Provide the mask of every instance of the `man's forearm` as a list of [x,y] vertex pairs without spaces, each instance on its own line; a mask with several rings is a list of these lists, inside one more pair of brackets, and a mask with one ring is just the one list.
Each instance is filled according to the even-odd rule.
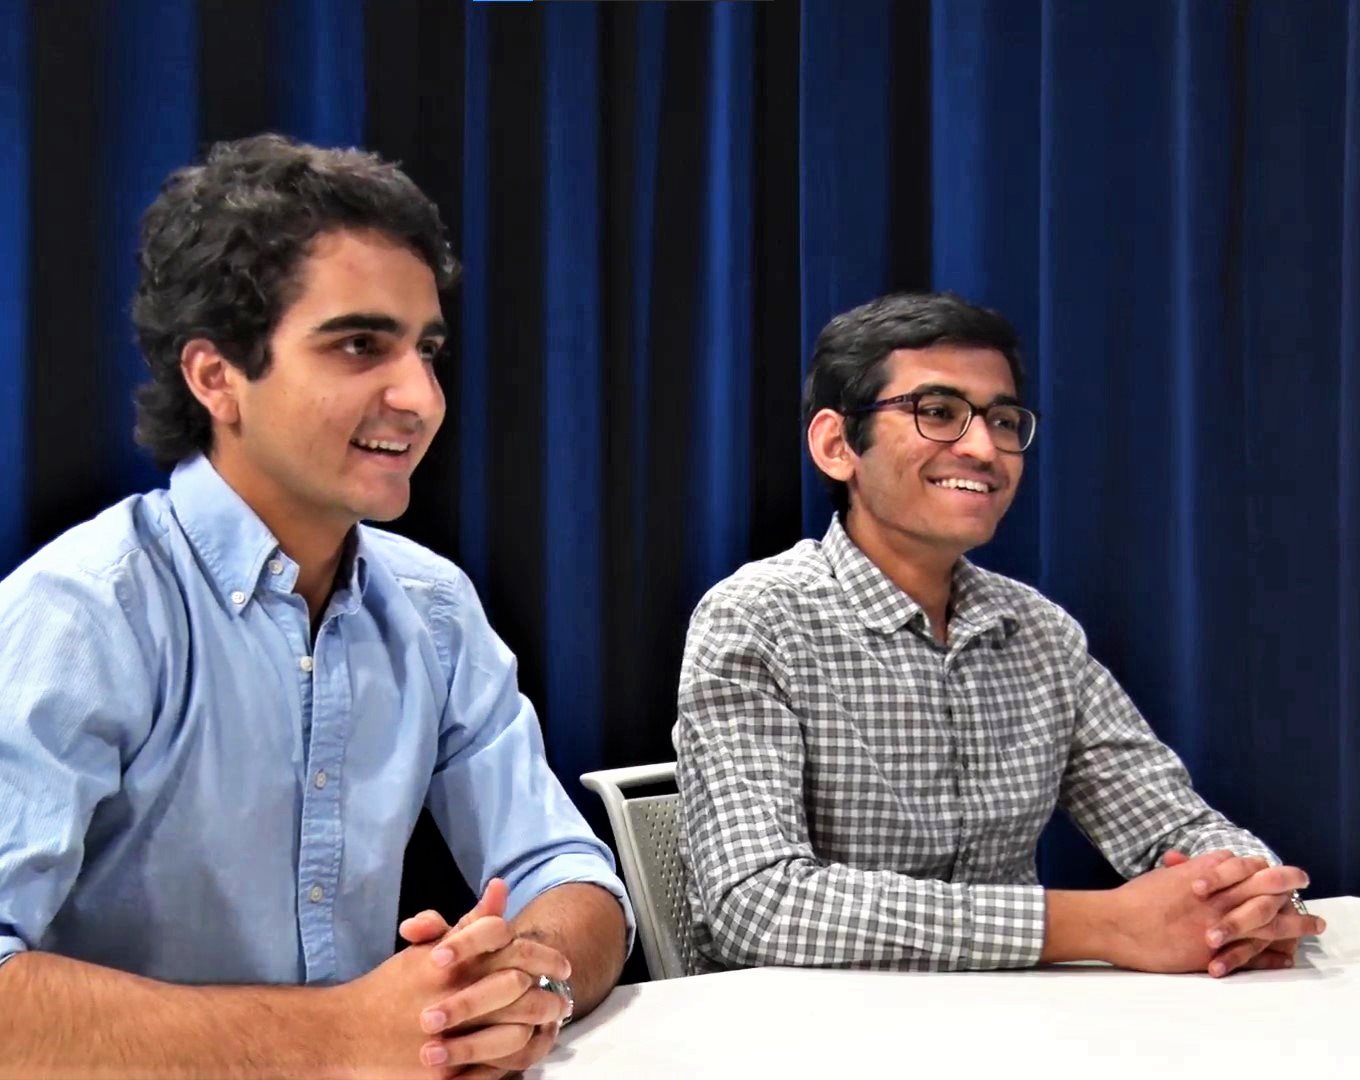
[[727,966],[799,966],[931,970],[985,970],[1026,967],[1037,963],[1044,936],[1044,898],[1040,886],[955,883],[839,864],[820,865],[804,858],[773,865],[724,890],[726,866],[710,873],[700,860],[698,875],[720,899],[705,912],[712,937],[712,958]]
[[596,885],[584,883],[568,883],[549,890],[531,901],[512,922],[517,932],[538,939],[562,952],[571,964],[576,1017],[586,1014],[602,1001],[616,983],[621,972],[626,950],[626,925],[620,903],[610,892]]
[[0,967],[0,1078],[60,1077],[64,1080],[131,1077],[166,1078],[214,1076],[237,1078],[334,1076],[338,1070],[326,1054],[343,1024],[327,989],[287,987],[206,987],[173,985],[47,953],[20,953]]

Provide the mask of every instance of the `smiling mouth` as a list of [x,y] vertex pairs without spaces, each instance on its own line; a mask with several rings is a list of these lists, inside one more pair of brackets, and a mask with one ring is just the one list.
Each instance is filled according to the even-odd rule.
[[390,458],[399,458],[410,452],[412,444],[408,442],[401,442],[385,440],[351,439],[350,445],[362,451]]
[[929,479],[930,484],[950,490],[966,491],[981,494],[989,494],[998,490],[995,486],[979,480],[958,478],[945,478],[943,479]]

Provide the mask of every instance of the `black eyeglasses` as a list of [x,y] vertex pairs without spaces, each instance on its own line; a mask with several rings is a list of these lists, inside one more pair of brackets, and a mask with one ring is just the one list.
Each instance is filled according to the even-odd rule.
[[929,440],[942,443],[954,443],[963,438],[975,416],[982,415],[987,430],[997,450],[1008,453],[1023,453],[1032,443],[1036,431],[1038,416],[1034,411],[1016,404],[1000,403],[979,407],[960,395],[942,391],[911,392],[882,400],[848,411],[852,415],[898,408],[913,413],[918,434]]

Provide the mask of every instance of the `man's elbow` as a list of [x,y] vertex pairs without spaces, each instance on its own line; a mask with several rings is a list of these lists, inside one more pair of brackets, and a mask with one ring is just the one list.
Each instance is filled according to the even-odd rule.
[[791,938],[787,915],[781,910],[782,905],[771,897],[767,889],[756,887],[750,880],[728,890],[705,913],[711,944],[708,950],[711,959],[725,967],[734,968],[789,964]]

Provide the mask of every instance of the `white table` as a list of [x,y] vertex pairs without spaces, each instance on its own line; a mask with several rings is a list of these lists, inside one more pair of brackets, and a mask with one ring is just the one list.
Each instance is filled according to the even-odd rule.
[[1239,973],[1219,981],[1202,975],[1165,976],[1125,972],[1093,964],[996,973],[899,973],[763,968],[620,987],[592,1015],[564,1030],[558,1047],[526,1076],[535,1080],[664,1080],[668,1078],[900,1076],[942,1080],[974,1076],[1013,1080],[1041,1075],[1239,1080],[1247,1077],[1360,1078],[1360,897],[1310,901],[1310,909],[1326,918],[1329,930],[1318,940],[1304,942],[1292,971]]

